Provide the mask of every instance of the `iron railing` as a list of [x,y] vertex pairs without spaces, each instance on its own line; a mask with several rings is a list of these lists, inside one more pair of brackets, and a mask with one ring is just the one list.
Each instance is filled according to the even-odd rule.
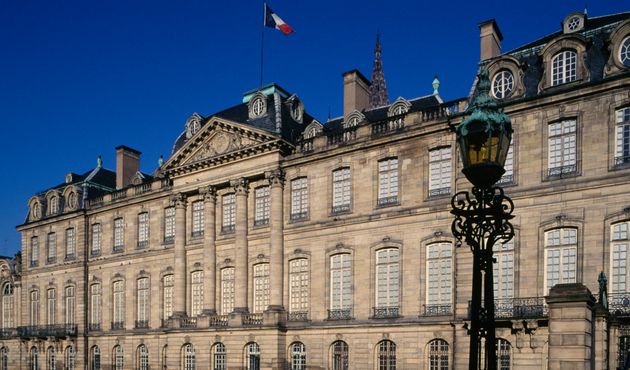
[[615,156],[614,162],[615,166],[619,166],[630,163],[630,156],[617,156],[616,158]]
[[373,318],[395,318],[399,317],[399,307],[397,306],[388,306],[386,307],[373,307]]
[[138,329],[145,329],[149,328],[149,321],[147,320],[136,320],[135,323],[135,328]]
[[308,212],[297,212],[295,213],[291,213],[290,218],[291,221],[298,221],[308,219]]
[[17,330],[14,328],[3,328],[5,329],[0,329],[0,339],[9,339],[17,336]]
[[295,311],[293,312],[289,312],[287,318],[288,322],[289,321],[295,322],[308,321],[308,312],[306,311]]
[[328,312],[328,320],[349,320],[353,319],[352,314],[352,308],[345,308],[341,309],[329,309]]
[[453,306],[450,304],[429,304],[423,306],[423,310],[420,316],[445,316],[453,314]]
[[445,187],[441,188],[431,189],[429,191],[429,197],[436,197],[449,195],[451,190],[450,187]]
[[[518,319],[543,318],[548,316],[548,307],[546,304],[544,297],[525,297],[523,298],[513,298],[495,299],[494,303],[495,319]],[[471,319],[471,302],[469,302],[467,319]]]
[[551,167],[546,167],[543,171],[543,178],[546,180],[552,180],[573,177],[578,176],[580,173],[581,164],[579,160],[574,162],[576,163],[559,166]]
[[263,325],[263,314],[261,313],[251,313],[249,314],[244,314],[242,317],[242,322],[243,326],[259,326]]
[[394,195],[396,196],[382,197],[377,199],[377,204],[378,206],[382,206],[393,205],[398,203],[398,196]]
[[611,293],[608,298],[608,303],[609,311],[612,315],[617,316],[630,316],[630,293]]
[[17,328],[17,335],[23,338],[46,337],[56,337],[60,338],[65,337],[77,337],[77,325],[67,324],[60,324],[58,325],[46,325],[26,326],[22,326]]
[[102,329],[101,324],[99,323],[90,323],[88,326],[88,330],[91,331],[101,331]]
[[124,322],[120,321],[116,322],[111,322],[111,330],[124,330],[125,328]]

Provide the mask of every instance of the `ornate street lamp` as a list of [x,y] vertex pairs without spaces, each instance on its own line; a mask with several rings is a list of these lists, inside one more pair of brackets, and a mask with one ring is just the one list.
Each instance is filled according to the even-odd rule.
[[495,184],[505,172],[504,166],[512,136],[512,128],[510,120],[489,95],[490,85],[487,69],[482,69],[478,76],[477,94],[467,111],[468,117],[456,128],[456,138],[463,164],[463,172],[467,179],[473,184],[472,197],[468,191],[461,191],[454,195],[451,201],[452,209],[451,213],[456,216],[451,226],[453,234],[460,242],[464,240],[473,252],[473,261],[472,298],[470,308],[470,339],[469,370],[483,369],[497,370],[494,304],[493,263],[493,247],[497,241],[508,242],[514,235],[513,227],[509,221],[512,217],[513,203],[509,197],[505,196],[503,189]]

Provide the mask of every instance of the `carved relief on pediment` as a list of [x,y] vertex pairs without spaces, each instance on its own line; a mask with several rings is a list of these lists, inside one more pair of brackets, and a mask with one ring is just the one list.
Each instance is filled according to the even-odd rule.
[[242,149],[251,146],[258,144],[260,142],[233,132],[222,131],[218,131],[208,140],[202,144],[200,148],[192,155],[190,160],[186,163],[191,163]]

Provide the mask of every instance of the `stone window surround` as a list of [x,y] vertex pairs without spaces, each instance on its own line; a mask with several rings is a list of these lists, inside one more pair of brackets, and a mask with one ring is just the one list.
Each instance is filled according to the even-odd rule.
[[[542,163],[541,169],[546,169],[549,167],[549,125],[561,121],[574,119],[576,122],[576,172],[570,175],[563,176],[562,178],[580,176],[582,173],[581,157],[582,153],[582,135],[583,112],[572,107],[569,109],[562,104],[557,112],[549,112],[543,113],[541,121],[542,139],[542,143],[541,147],[543,152],[540,159]],[[555,177],[550,177],[542,170],[541,174],[543,182],[558,179]]]
[[[538,86],[538,91],[540,92],[547,89],[562,86],[566,86],[590,80],[590,73],[585,63],[587,50],[588,40],[584,37],[578,34],[568,34],[559,37],[546,45],[539,54],[542,59],[543,68],[543,74]],[[576,79],[570,82],[556,85],[552,85],[552,60],[559,52],[570,50],[576,52]]]
[[327,309],[331,309],[331,257],[338,254],[349,254],[350,258],[351,282],[351,302],[350,306],[352,311],[352,316],[354,316],[355,298],[356,287],[355,282],[356,275],[355,264],[355,255],[354,248],[345,244],[340,242],[333,246],[326,249],[325,252],[324,262],[325,280],[325,294],[324,307]]
[[[609,279],[612,279],[611,268],[611,251],[609,247],[612,242],[612,226],[618,223],[626,222],[630,222],[630,209],[622,209],[607,215],[604,219],[604,239],[603,258],[604,262],[603,270],[606,274]],[[629,284],[630,287],[630,281]]]
[[[354,172],[353,163],[346,162],[342,162],[328,168],[329,177],[327,181],[328,193],[329,194],[327,197],[328,201],[327,207],[329,216],[334,217],[340,214],[352,213],[354,208],[354,178],[353,174]],[[345,168],[349,169],[350,173],[349,172],[350,192],[349,209],[346,211],[333,212],[334,196],[334,175],[335,171],[339,171]]]
[[509,95],[501,100],[507,100],[522,97],[525,92],[525,87],[523,81],[524,76],[522,63],[513,57],[505,55],[491,62],[487,67],[491,81],[493,82],[496,74],[502,70],[507,70],[512,73],[514,81],[513,90]]
[[[399,276],[398,281],[399,294],[398,311],[401,316],[402,314],[402,309],[404,286],[403,272],[404,264],[404,249],[402,240],[392,239],[387,236],[380,241],[370,246],[370,269],[369,290],[371,307],[377,307],[377,288],[376,277],[377,279],[376,271],[377,263],[376,258],[378,251],[386,249],[397,249],[399,255],[398,260],[399,268],[398,272]],[[369,316],[373,316],[371,312]]]
[[[401,203],[403,192],[403,175],[402,170],[403,160],[397,152],[393,150],[389,150],[386,152],[381,154],[375,158],[373,168],[373,176],[372,187],[374,196],[372,197],[373,201],[373,208],[375,209],[400,205]],[[397,171],[398,181],[397,198],[396,202],[387,204],[379,205],[379,185],[380,180],[379,175],[380,175],[379,168],[380,162],[389,159],[397,159]]]
[[609,40],[609,49],[610,53],[609,58],[604,69],[604,75],[607,76],[628,70],[630,67],[623,65],[619,58],[620,48],[623,41],[628,37],[630,37],[630,20],[626,20],[618,25],[611,34]]
[[538,275],[537,292],[539,293],[534,295],[542,297],[546,295],[545,289],[546,285],[546,258],[545,254],[546,244],[546,232],[556,229],[560,229],[573,228],[577,230],[576,236],[577,238],[576,273],[576,282],[579,283],[583,281],[584,253],[584,228],[583,221],[575,218],[571,218],[564,214],[558,214],[553,218],[541,223],[538,228],[538,244],[539,248],[538,259],[538,266],[543,269],[542,273]]
[[609,171],[628,168],[627,164],[617,165],[615,164],[616,148],[616,130],[617,124],[616,117],[617,111],[626,108],[630,108],[630,97],[624,99],[620,101],[616,101],[612,102],[609,106],[609,122],[610,120],[609,129]]
[[[452,138],[441,138],[430,143],[427,146],[424,155],[423,153],[424,159],[422,163],[425,167],[424,171],[424,193],[425,200],[442,199],[445,197],[450,197],[453,191],[454,182],[457,175],[454,170],[458,169],[457,163],[459,155],[456,151],[456,147],[453,136]],[[431,172],[430,169],[431,165],[430,156],[432,151],[445,148],[450,148],[451,161],[450,188],[449,194],[430,195],[430,176]]]

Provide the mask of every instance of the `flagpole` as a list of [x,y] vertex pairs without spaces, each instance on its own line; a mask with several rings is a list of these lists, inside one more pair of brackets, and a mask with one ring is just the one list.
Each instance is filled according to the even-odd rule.
[[266,4],[263,0],[263,21],[261,27],[261,41],[260,62],[260,86],[262,89],[263,83],[263,73],[264,51],[264,33],[266,17]]

